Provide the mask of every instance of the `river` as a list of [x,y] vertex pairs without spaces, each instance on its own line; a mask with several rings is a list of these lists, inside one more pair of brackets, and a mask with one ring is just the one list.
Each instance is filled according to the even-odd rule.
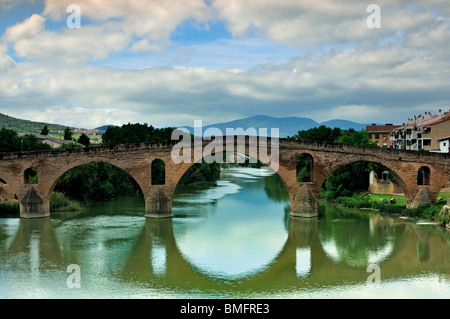
[[233,168],[224,170],[216,186],[178,187],[173,202],[173,219],[146,219],[143,199],[139,196],[122,198],[110,202],[98,204],[83,212],[53,213],[50,219],[26,220],[15,218],[0,218],[0,298],[284,298],[450,298],[450,236],[448,231],[437,225],[430,225],[395,216],[381,215],[373,212],[342,208],[321,203],[318,218],[310,219],[290,218],[288,195],[280,178],[266,169]]

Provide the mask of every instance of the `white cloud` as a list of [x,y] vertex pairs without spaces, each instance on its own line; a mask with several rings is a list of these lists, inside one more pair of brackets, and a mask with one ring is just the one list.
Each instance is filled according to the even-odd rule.
[[45,18],[37,14],[33,14],[32,16],[21,23],[19,23],[7,29],[5,35],[5,40],[9,42],[13,42],[18,41],[25,39],[33,38],[40,33],[45,30]]
[[[191,125],[192,119],[203,119],[206,124],[258,114],[281,116],[308,116],[320,122],[337,117],[363,122],[402,122],[409,116],[405,111],[440,105],[450,104],[448,89],[450,82],[449,21],[436,18],[445,16],[449,2],[435,0],[413,6],[402,0],[379,0],[382,11],[382,28],[378,30],[368,29],[365,23],[367,18],[366,5],[356,0],[335,1],[277,0],[246,1],[242,0],[212,0],[208,6],[203,0],[181,1],[150,0],[106,1],[80,0],[82,29],[45,29],[53,22],[61,20],[65,26],[66,6],[74,1],[46,0],[45,10],[7,29],[2,38],[10,47],[0,44],[0,80],[0,109],[13,116],[41,119],[47,118],[62,124],[93,127],[103,124],[121,124],[129,122],[147,122],[158,126],[175,125]],[[92,61],[103,60],[108,64],[110,55],[153,52],[147,60],[164,58],[172,34],[181,24],[192,20],[196,23],[213,23],[222,19],[235,38],[188,47],[176,46],[174,57],[197,59],[190,65],[143,68],[150,63],[131,69],[93,66]],[[10,57],[13,48],[16,56],[34,61],[15,63]],[[119,59],[110,65],[120,66],[123,60]]]

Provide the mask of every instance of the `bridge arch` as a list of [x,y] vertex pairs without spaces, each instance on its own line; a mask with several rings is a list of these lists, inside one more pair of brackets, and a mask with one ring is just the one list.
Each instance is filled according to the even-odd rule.
[[[202,154],[201,158],[199,158],[195,161],[191,161],[190,163],[183,162],[179,164],[174,167],[170,168],[172,173],[171,178],[168,184],[169,186],[171,199],[172,198],[176,188],[181,179],[186,173],[193,165],[198,164],[205,160],[207,157],[212,155],[215,158],[217,158],[216,154],[222,153],[224,154],[228,153],[232,153],[236,155],[243,155],[249,158],[255,159],[256,161],[260,160],[259,151],[256,158],[254,156],[255,154],[246,147],[245,152],[241,153],[236,150],[233,152],[227,151],[225,150],[217,152],[213,152],[213,154]],[[282,165],[278,165],[277,169],[274,169],[274,171],[280,178],[283,182],[284,186],[288,189],[290,184],[288,179],[292,176],[292,172]],[[271,162],[268,166],[273,169]]]
[[38,184],[39,173],[37,169],[33,167],[32,167],[25,169],[23,176],[24,174],[24,184]]
[[304,151],[306,152],[301,152],[296,155],[296,178],[297,182],[312,182],[314,178],[313,174],[314,170],[314,157],[311,153]]
[[157,158],[152,161],[151,166],[151,184],[154,185],[165,185],[166,183],[166,166],[165,162],[161,159]]
[[418,171],[417,174],[417,185],[430,185],[431,171],[429,167],[427,166],[421,166]]
[[341,161],[337,161],[333,164],[322,174],[318,180],[319,187],[321,188],[324,184],[328,177],[341,168],[350,165],[360,162],[372,163],[380,165],[383,169],[388,171],[394,178],[398,184],[401,190],[405,196],[406,200],[412,200],[411,195],[412,197],[411,191],[408,187],[408,181],[409,177],[405,173],[401,171],[394,165],[388,162],[374,158],[367,158],[361,157],[357,158],[353,157]]
[[[50,186],[43,191],[44,196],[43,197],[44,202],[49,205],[52,194],[59,181],[70,171],[79,167],[95,163],[103,163],[108,164],[114,167],[119,169],[130,176],[130,177],[138,186],[142,195],[146,196],[146,190],[144,182],[136,173],[134,170],[129,169],[125,162],[123,166],[121,163],[116,161],[110,160],[86,160],[84,161],[80,161],[71,165],[64,166],[64,168],[58,170],[52,177],[51,183],[46,184]],[[79,186],[82,187],[82,185]]]

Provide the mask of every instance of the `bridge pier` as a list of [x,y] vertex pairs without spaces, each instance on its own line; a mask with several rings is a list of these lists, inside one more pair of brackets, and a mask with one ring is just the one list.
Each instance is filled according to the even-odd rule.
[[314,193],[311,189],[309,184],[305,183],[298,183],[289,190],[290,198],[290,215],[293,217],[299,217],[310,218],[318,216],[318,200]]
[[167,187],[163,186],[152,186],[149,197],[148,195],[145,202],[146,208],[146,213],[145,217],[150,218],[170,218],[173,216],[172,211],[172,194]]
[[30,187],[24,197],[20,201],[20,218],[29,219],[42,218],[46,218],[50,216],[50,201],[42,199],[37,192],[34,187]]
[[407,201],[407,208],[416,208],[424,204],[432,204],[436,202],[437,197],[439,193],[439,189],[435,191],[433,190],[433,186],[427,185],[421,185],[416,187],[419,189],[416,192],[414,197],[408,200]]

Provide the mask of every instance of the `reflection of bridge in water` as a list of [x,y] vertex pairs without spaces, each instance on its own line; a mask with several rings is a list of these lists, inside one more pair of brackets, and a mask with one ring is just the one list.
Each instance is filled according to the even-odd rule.
[[[213,291],[232,294],[236,291],[243,294],[247,293],[270,292],[276,293],[285,290],[356,284],[364,284],[370,274],[366,270],[367,260],[350,266],[344,258],[340,258],[339,254],[352,254],[351,247],[345,252],[330,251],[323,234],[328,231],[325,220],[290,218],[288,238],[278,255],[256,272],[243,278],[235,279],[220,278],[196,266],[183,256],[183,252],[179,250],[173,230],[172,219],[152,220],[142,220],[143,226],[135,241],[128,247],[129,253],[119,272],[115,274],[122,281],[133,283],[146,283],[150,285],[180,291]],[[376,261],[381,270],[381,280],[409,277],[426,273],[448,274],[448,266],[441,260],[450,260],[450,250],[449,243],[433,230],[398,220],[380,219],[376,216],[371,216],[370,224],[371,229],[394,239],[385,241],[374,248],[382,250],[389,246],[388,252]],[[75,258],[66,251],[62,253],[60,248],[68,245],[59,241],[57,232],[50,219],[26,220],[22,219],[14,238],[7,247],[3,247],[3,258],[14,258],[17,254],[26,253],[37,257],[40,263],[50,264],[64,272],[69,264],[74,263]],[[30,263],[37,262],[30,259]]]

